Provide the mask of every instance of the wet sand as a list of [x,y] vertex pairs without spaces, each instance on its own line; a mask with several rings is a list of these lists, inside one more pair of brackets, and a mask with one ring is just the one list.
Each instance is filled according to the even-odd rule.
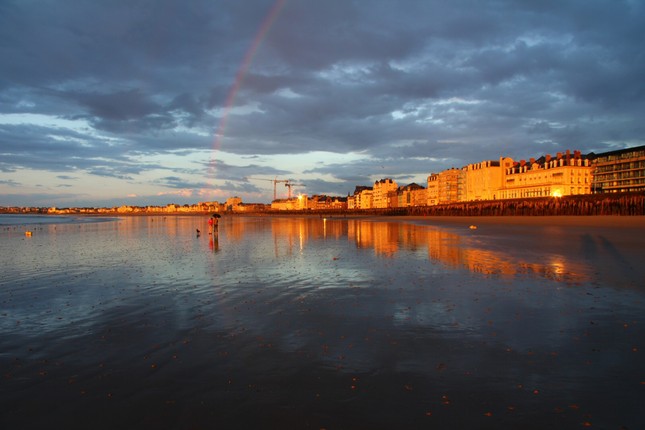
[[0,368],[4,380],[0,389],[0,428],[316,428],[382,429],[399,428],[641,428],[645,423],[642,413],[645,399],[645,295],[643,218],[601,217],[494,218],[382,217],[365,219],[267,218],[222,218],[217,238],[207,234],[206,217],[133,217],[116,222],[44,227],[28,239],[18,230],[0,232],[0,262],[5,269],[0,280]]
[[453,217],[447,216],[398,216],[394,217],[386,217],[390,219],[417,221],[423,220],[433,224],[440,224],[449,225],[453,224],[464,225],[480,224],[485,225],[513,224],[542,226],[545,225],[568,226],[604,227],[617,228],[627,227],[632,228],[645,228],[645,216],[463,216],[465,217],[457,216]]

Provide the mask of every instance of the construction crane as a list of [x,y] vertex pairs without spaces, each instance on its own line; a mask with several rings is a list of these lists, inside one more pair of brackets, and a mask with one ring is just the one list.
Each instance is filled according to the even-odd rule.
[[[290,180],[278,180],[277,177],[273,179],[255,178],[250,177],[252,178],[246,178],[248,179],[259,180],[268,181],[273,183],[273,201],[277,200],[277,183],[285,183],[285,186],[287,186],[286,184],[290,182]],[[290,194],[291,188],[289,188],[289,197],[290,199]]]
[[301,184],[293,183],[287,180],[286,182],[285,180],[285,187],[288,187],[288,199],[291,199],[292,197],[292,186],[304,186],[304,184]]

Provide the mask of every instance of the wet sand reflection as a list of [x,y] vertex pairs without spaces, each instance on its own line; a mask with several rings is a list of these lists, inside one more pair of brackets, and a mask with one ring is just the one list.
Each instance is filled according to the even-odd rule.
[[0,425],[4,428],[294,428],[574,428],[588,422],[597,428],[642,428],[643,347],[645,340],[645,293],[642,282],[642,239],[630,228],[624,235],[600,227],[482,223],[476,231],[468,228],[470,222],[445,225],[429,220],[354,219],[223,216],[217,238],[206,235],[205,217],[134,217],[110,223],[37,230],[29,240],[22,235],[2,236],[0,259],[4,269],[0,282],[0,370],[2,374]]

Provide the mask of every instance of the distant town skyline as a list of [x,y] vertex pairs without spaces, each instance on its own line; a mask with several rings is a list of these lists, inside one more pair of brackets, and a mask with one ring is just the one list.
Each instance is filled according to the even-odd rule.
[[[430,173],[505,156],[516,160],[571,150],[598,153],[645,144],[645,82],[642,78],[645,3],[631,0],[564,0],[559,2],[391,0],[369,2],[256,0],[246,2],[196,1],[28,2],[10,0],[0,4],[0,34],[4,61],[0,62],[0,206],[111,207],[125,205],[190,204],[239,196],[246,202],[269,203],[273,198],[273,179],[292,180],[294,193],[344,195],[387,176],[400,184],[424,183]],[[278,185],[278,198],[287,196],[288,188]]]

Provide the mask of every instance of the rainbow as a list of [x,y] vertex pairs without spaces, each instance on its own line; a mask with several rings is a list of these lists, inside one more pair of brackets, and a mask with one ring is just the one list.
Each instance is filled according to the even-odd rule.
[[[235,80],[227,96],[224,109],[216,130],[213,148],[213,155],[220,149],[225,134],[229,113],[235,102],[236,96],[244,80],[246,74],[263,40],[266,36],[287,1],[288,0],[276,0],[266,16],[263,20],[249,48],[244,56],[243,60],[235,76]],[[214,155],[211,159],[211,178],[214,178],[215,164],[214,166]]]

